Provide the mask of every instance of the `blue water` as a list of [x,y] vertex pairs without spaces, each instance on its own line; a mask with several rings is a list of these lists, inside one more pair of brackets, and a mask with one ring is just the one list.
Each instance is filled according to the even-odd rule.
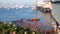
[[[44,14],[45,13],[39,12],[30,8],[21,8],[17,9],[15,8],[13,9],[9,8],[11,9],[0,8],[0,21],[6,22],[4,21],[8,22],[6,21],[12,21],[21,20],[23,18],[28,19],[35,18],[36,17],[40,19],[39,23],[40,22],[41,22],[45,25],[44,26],[48,25],[46,26],[49,26],[49,29],[51,27],[50,22],[46,20],[46,18]],[[33,24],[32,22],[31,24]],[[43,27],[45,28],[47,27],[45,27]]]
[[20,20],[22,18],[26,18],[27,19],[36,17],[37,11],[35,10],[30,9],[32,8],[27,8],[15,9],[11,9],[7,10],[9,9],[0,8],[0,21],[11,21]]

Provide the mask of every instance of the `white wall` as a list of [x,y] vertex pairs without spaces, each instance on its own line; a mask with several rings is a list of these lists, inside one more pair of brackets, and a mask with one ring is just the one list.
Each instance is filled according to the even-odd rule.
[[54,18],[55,18],[58,23],[60,23],[60,4],[52,4],[52,14]]
[[60,0],[51,0],[54,1],[60,1]]

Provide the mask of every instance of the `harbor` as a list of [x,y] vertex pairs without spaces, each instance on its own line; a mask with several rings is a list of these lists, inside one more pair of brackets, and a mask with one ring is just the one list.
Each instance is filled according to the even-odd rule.
[[[59,21],[60,20],[59,17],[57,17],[59,14],[57,14],[59,10],[59,8],[56,7],[59,7],[59,2],[57,1],[57,2],[51,0],[46,0],[46,1],[43,0],[43,1],[42,0],[38,0],[36,1],[37,0],[33,1],[31,3],[29,3],[31,0],[28,1],[27,0],[25,0],[25,2],[22,2],[22,0],[20,1],[20,0],[17,0],[17,1],[12,1],[12,0],[11,1],[7,1],[7,2],[6,1],[2,1],[0,2],[1,5],[0,5],[0,32],[1,34],[60,34],[60,30],[59,29],[60,29],[60,23],[59,23],[60,21]],[[4,2],[1,4],[1,2]],[[21,2],[21,5],[20,2]],[[4,4],[4,3],[6,3]],[[11,1],[12,1],[12,2]],[[19,2],[18,1],[19,1]],[[27,1],[27,2],[26,1]],[[28,4],[29,3],[29,4]],[[58,10],[58,11],[57,11]]]

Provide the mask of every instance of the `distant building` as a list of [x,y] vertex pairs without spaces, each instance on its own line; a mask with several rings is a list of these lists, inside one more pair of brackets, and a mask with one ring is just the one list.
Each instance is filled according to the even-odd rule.
[[44,1],[38,0],[36,6],[37,10],[41,11],[45,13],[47,12],[48,14],[48,12],[51,13],[52,5],[50,1]]

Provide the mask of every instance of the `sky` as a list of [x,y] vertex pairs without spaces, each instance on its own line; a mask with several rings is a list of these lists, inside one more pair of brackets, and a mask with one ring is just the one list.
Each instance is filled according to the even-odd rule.
[[0,4],[35,4],[36,2],[36,0],[0,0]]
[[[37,0],[0,0],[0,6],[4,6],[8,4],[11,5],[17,5],[15,4],[22,5],[36,5]],[[39,0],[42,1],[47,1],[45,0]]]

